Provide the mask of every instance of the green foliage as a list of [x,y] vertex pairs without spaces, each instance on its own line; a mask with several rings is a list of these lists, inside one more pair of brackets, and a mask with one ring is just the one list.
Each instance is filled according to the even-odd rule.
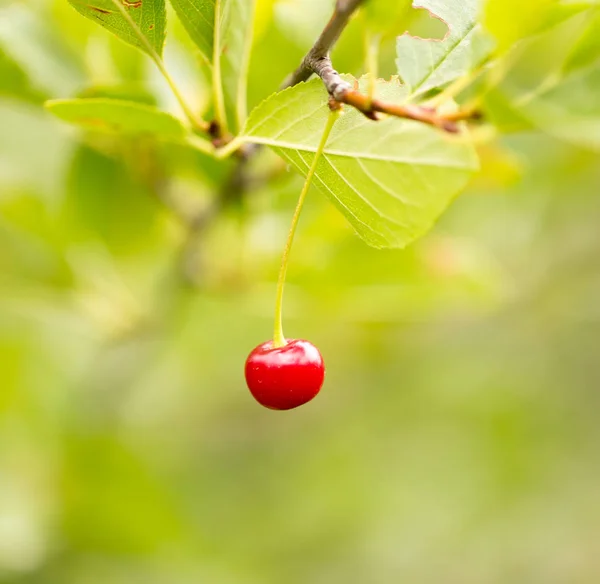
[[[476,166],[476,153],[464,138],[454,140],[419,123],[388,118],[374,123],[351,110],[335,130],[317,171],[316,184],[327,194],[366,242],[376,247],[403,247],[428,231],[455,195],[464,187]],[[491,117],[501,127],[513,129],[538,126],[555,135],[595,147],[595,105],[595,36],[596,14],[568,52],[559,77],[557,61],[547,61],[553,66],[534,81],[542,90],[532,89],[531,75],[526,72],[527,90],[510,70],[499,88],[482,85]],[[389,102],[403,103],[474,72],[493,48],[479,21],[479,3],[475,0],[457,5],[443,0],[433,0],[422,6],[447,26],[446,36],[439,41],[401,35],[396,42],[398,72],[405,85],[380,82],[375,89]],[[178,16],[205,59],[212,62],[215,114],[223,132],[239,130],[246,117],[246,86],[251,44],[253,3],[228,0],[191,4],[177,0],[174,4]],[[267,144],[302,173],[306,173],[326,112],[326,96],[318,80],[274,95],[256,107],[235,144],[246,142]],[[61,119],[92,129],[128,134],[149,134],[169,140],[180,139],[210,155],[211,147],[205,140],[186,134],[182,124],[174,117],[149,105],[112,99],[110,90],[106,97],[50,101],[46,107]],[[543,1],[530,5],[521,27],[513,31],[503,20],[509,13],[493,0],[486,5],[484,17],[502,55],[522,36],[526,47],[518,63],[527,64],[527,53],[538,53],[537,45],[548,36],[552,43],[556,23],[570,23],[596,10],[589,6],[552,5]],[[120,5],[108,0],[107,6],[76,5],[78,11],[91,15],[126,41],[148,50],[147,41],[158,54],[162,52],[166,14],[163,4]],[[372,1],[365,6],[366,26],[379,35],[405,17],[410,5],[398,3],[392,12],[382,3]],[[10,63],[13,84],[26,82],[17,64]],[[580,68],[588,66],[590,77],[581,77]],[[153,31],[144,41],[139,31]],[[548,29],[539,39],[532,34]],[[579,140],[584,123],[589,129]]]
[[252,42],[253,18],[255,0],[217,0],[216,4],[219,8],[217,25],[219,42],[215,50],[215,57],[220,68],[220,75],[222,82],[226,113],[229,125],[233,131],[238,131],[246,119],[246,87]]
[[165,40],[166,22],[166,13],[165,0],[134,0],[130,1],[118,0],[69,0],[70,4],[82,15],[100,24],[126,42],[150,54],[153,52],[160,56],[162,53]]
[[167,139],[182,138],[185,132],[182,123],[176,118],[154,107],[134,102],[102,98],[88,98],[86,99],[72,99],[54,100],[46,102],[46,108],[55,115],[65,121],[94,130],[115,132],[126,134],[148,134]]
[[[510,126],[512,131],[538,127],[553,135],[588,148],[597,149],[599,144],[598,121],[598,65],[600,61],[600,54],[596,49],[596,40],[600,31],[598,7],[587,9],[580,9],[568,18],[559,20],[552,26],[535,35],[523,39],[517,49],[519,58],[487,99],[497,102],[501,99],[511,111],[509,117],[513,120]],[[502,116],[497,107],[491,106],[492,113]],[[509,52],[508,61],[512,58]]]
[[591,149],[600,150],[600,104],[598,98],[600,91],[600,72],[597,67],[591,67],[563,78],[560,83],[549,88],[523,107],[525,115],[537,125],[546,131],[560,138]]
[[200,50],[203,57],[208,63],[212,63],[214,38],[215,14],[215,8],[216,0],[170,0],[180,20],[193,41]]
[[[315,183],[343,213],[363,239],[374,247],[403,247],[427,231],[456,194],[461,190],[477,167],[477,159],[471,144],[449,139],[436,130],[418,123],[390,118],[375,124],[356,111],[347,111],[334,128],[317,167]],[[307,174],[328,113],[324,89],[318,79],[280,92],[269,98],[254,110],[242,135],[250,142],[269,145],[288,160],[303,174]],[[396,82],[379,82],[376,93],[383,99],[394,102],[406,100],[406,90]]]
[[565,74],[587,66],[592,66],[600,60],[600,11],[597,7],[595,10],[584,12],[585,21],[586,23],[577,41],[567,55],[567,59],[563,66]]
[[398,37],[396,45],[398,73],[413,95],[418,95],[446,84],[468,73],[483,61],[488,55],[492,47],[490,40],[486,37],[478,20],[479,0],[466,0],[462,2],[454,2],[450,0],[425,0],[418,5],[430,11],[432,17],[441,19],[448,27],[447,35],[440,41],[435,41],[412,37],[407,34]]

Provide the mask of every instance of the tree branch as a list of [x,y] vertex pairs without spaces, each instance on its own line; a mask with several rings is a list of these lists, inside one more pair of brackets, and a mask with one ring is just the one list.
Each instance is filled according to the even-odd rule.
[[351,17],[364,0],[337,0],[334,13],[313,46],[304,58],[296,71],[289,76],[284,83],[283,87],[292,86],[307,80],[315,72],[314,65],[319,59],[328,58],[331,50],[346,27]]
[[320,77],[332,99],[353,107],[372,120],[378,120],[378,113],[414,120],[437,127],[447,132],[454,133],[459,131],[458,121],[480,118],[479,112],[472,110],[442,114],[434,108],[419,105],[387,103],[363,94],[340,76],[333,66],[330,56],[330,52],[348,23],[353,13],[357,10],[364,0],[338,0],[333,14],[323,31],[298,68],[284,83],[284,88],[307,80],[314,73]]

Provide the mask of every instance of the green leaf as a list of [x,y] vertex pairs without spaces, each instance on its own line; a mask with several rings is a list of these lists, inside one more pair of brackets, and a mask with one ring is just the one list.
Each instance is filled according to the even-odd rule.
[[585,14],[586,20],[586,28],[573,49],[569,54],[563,68],[565,72],[569,72],[592,65],[600,61],[600,8],[590,11]]
[[[529,100],[549,87],[549,83],[555,84],[563,77],[565,73],[580,66],[575,62],[571,62],[571,57],[575,55],[580,42],[583,38],[589,24],[594,22],[588,13],[580,13],[548,29],[542,33],[531,36],[521,41],[514,55],[507,55],[510,62],[510,67],[505,67],[502,76],[500,85],[510,95],[519,100],[524,97]],[[494,71],[490,68],[490,74],[494,76]]]
[[600,33],[600,20],[596,9],[575,15],[545,31],[525,39],[520,43],[519,57],[502,81],[486,95],[486,114],[500,131],[511,131],[537,128],[566,141],[595,150],[600,150],[600,102],[597,97],[600,93],[598,37]]
[[77,92],[74,98],[85,99],[100,98],[104,99],[134,102],[152,106],[156,106],[157,102],[156,97],[143,88],[132,84],[123,84],[121,85],[93,85],[85,88]]
[[398,73],[413,95],[421,94],[444,85],[467,73],[479,65],[489,54],[493,45],[477,21],[479,0],[466,0],[459,2],[448,0],[422,0],[417,5],[430,11],[433,16],[445,22],[449,28],[446,37],[440,41],[417,38],[405,33],[397,39],[397,63]]
[[521,113],[537,126],[550,134],[569,142],[583,146],[590,149],[600,151],[600,79],[600,69],[596,65],[574,73],[562,79],[560,83],[544,92],[521,108]]
[[75,9],[84,16],[100,24],[124,41],[136,47],[153,56],[153,52],[158,56],[162,55],[165,38],[166,18],[165,0],[116,0],[121,2],[127,15],[126,17],[113,0],[67,0]]
[[217,53],[221,75],[226,113],[233,131],[239,130],[245,122],[246,116],[246,90],[253,29],[254,0],[217,0],[217,6],[219,10],[219,29]]
[[[347,109],[334,128],[317,168],[313,183],[329,197],[367,243],[378,248],[405,246],[428,231],[456,194],[462,190],[477,167],[477,159],[472,145],[462,138],[452,137],[424,124],[390,117],[376,122],[369,120],[353,109]],[[327,95],[320,80],[313,80],[273,95],[261,104],[251,114],[242,135],[246,141],[268,145],[290,162],[303,174],[307,173],[318,144],[328,114]],[[400,102],[406,99],[406,89],[397,83],[380,81],[376,90],[382,100]]]
[[213,80],[217,93],[215,98],[216,104],[217,116],[223,123],[226,116],[230,130],[238,132],[246,118],[246,90],[253,29],[253,20],[255,8],[255,0],[170,0],[178,16],[192,39],[199,48],[205,60],[212,63],[214,69]]
[[534,33],[542,32],[566,20],[575,15],[585,11],[597,9],[600,5],[597,0],[562,0],[551,4],[540,16],[540,21]]
[[62,120],[94,130],[131,134],[149,134],[168,139],[184,138],[185,130],[181,122],[170,114],[161,111],[154,107],[134,102],[114,100],[102,98],[76,99],[54,100],[46,102],[46,108]]
[[180,20],[191,38],[198,47],[206,61],[211,62],[213,49],[214,37],[215,13],[215,0],[170,0]]

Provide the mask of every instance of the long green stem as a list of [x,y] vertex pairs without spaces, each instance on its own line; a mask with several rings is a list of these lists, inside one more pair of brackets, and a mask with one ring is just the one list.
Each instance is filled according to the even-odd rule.
[[287,343],[283,333],[282,316],[283,294],[288,262],[289,257],[294,237],[304,202],[312,180],[316,170],[319,159],[323,152],[334,124],[342,111],[337,109],[330,112],[324,131],[307,175],[295,209],[287,239],[284,249],[279,274],[276,294],[274,326],[273,347],[284,347]]
[[204,131],[209,130],[209,124],[204,120],[197,117],[190,108],[166,68],[162,59],[148,39],[142,32],[137,24],[133,19],[120,0],[112,0],[113,3],[135,33],[145,50],[153,60],[169,86],[183,111],[185,115],[194,128]]

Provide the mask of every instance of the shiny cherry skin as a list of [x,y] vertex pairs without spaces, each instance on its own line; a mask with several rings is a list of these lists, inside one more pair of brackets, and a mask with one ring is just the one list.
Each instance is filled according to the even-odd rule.
[[323,359],[318,349],[312,344],[305,340],[289,340],[285,346],[279,347],[273,347],[273,341],[268,341],[256,347],[250,354],[245,365],[245,375],[248,388],[255,399],[266,408],[277,410],[289,410],[304,404],[313,399],[319,392],[323,384],[325,372]]

